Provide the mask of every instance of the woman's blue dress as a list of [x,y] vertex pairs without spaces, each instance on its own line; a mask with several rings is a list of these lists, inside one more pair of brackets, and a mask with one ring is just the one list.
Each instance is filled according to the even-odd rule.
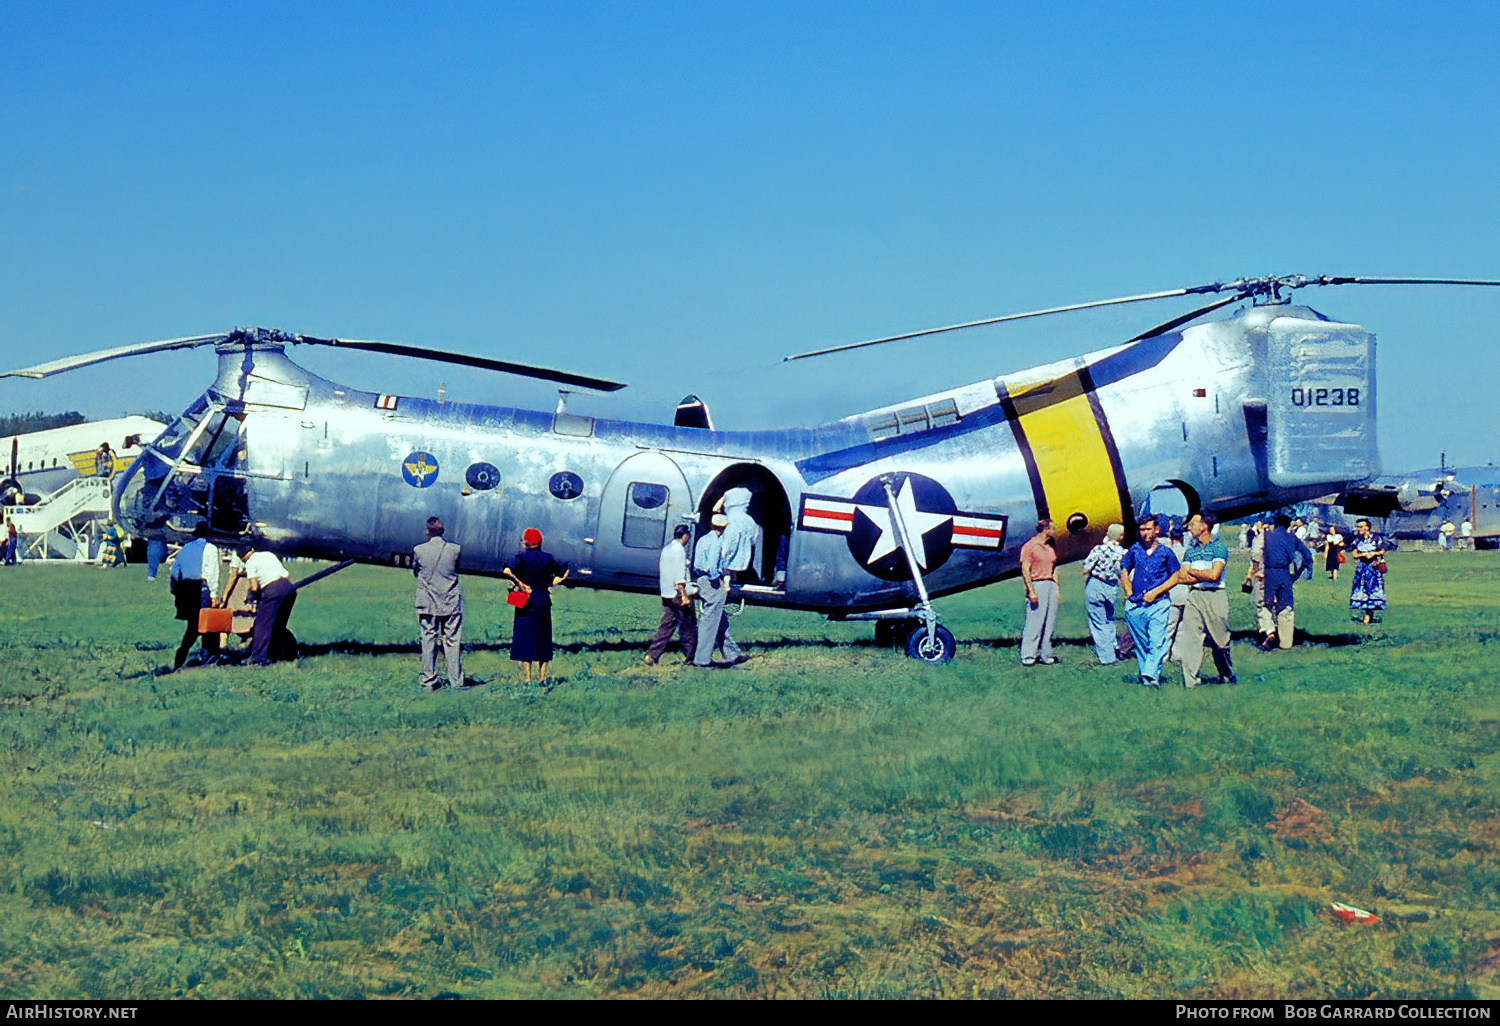
[[538,549],[521,551],[509,563],[510,571],[533,590],[525,607],[515,609],[513,635],[509,656],[513,661],[545,663],[552,661],[553,651],[550,587],[554,579],[563,575],[567,568],[544,551]]

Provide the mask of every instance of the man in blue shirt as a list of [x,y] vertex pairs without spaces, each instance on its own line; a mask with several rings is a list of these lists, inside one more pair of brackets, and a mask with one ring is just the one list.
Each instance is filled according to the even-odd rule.
[[1191,689],[1197,687],[1205,639],[1211,648],[1220,680],[1228,685],[1237,683],[1229,653],[1228,597],[1224,582],[1228,559],[1228,548],[1213,536],[1214,514],[1196,514],[1185,524],[1191,540],[1185,551],[1178,581],[1189,586],[1180,635],[1180,647],[1184,688]]
[[[1264,581],[1264,598],[1266,607],[1275,620],[1279,647],[1284,650],[1292,648],[1295,622],[1293,583],[1296,578],[1305,575],[1310,576],[1313,563],[1311,552],[1303,542],[1290,532],[1291,518],[1283,513],[1274,517],[1275,528],[1265,536],[1261,574]],[[1273,647],[1266,643],[1263,648],[1269,650]]]
[[1125,614],[1125,621],[1134,641],[1142,686],[1159,688],[1161,668],[1167,654],[1167,631],[1170,604],[1166,596],[1176,582],[1180,564],[1172,550],[1157,541],[1159,529],[1155,515],[1146,515],[1138,524],[1140,539],[1126,554],[1121,564],[1121,583],[1129,604]]
[[[695,550],[693,564],[702,605],[699,615],[697,642],[692,665],[701,668],[732,666],[744,662],[748,659],[728,632],[725,608],[732,576],[727,564],[723,537],[730,520],[723,514],[715,514],[711,521],[713,530],[698,540]],[[712,652],[722,646],[725,663],[713,663]]]

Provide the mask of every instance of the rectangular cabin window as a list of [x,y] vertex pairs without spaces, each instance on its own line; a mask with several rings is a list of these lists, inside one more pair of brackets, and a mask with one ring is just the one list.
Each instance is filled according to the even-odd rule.
[[585,437],[591,436],[593,432],[594,418],[564,413],[559,413],[554,416],[553,429],[556,434]]
[[667,520],[670,505],[670,491],[667,486],[653,483],[631,483],[627,490],[627,499],[622,530],[622,544],[629,548],[661,549],[665,544]]
[[899,411],[900,429],[900,434],[908,434],[928,429],[929,421],[926,406],[918,406],[904,409]]
[[895,413],[884,413],[872,417],[868,423],[870,433],[875,440],[880,440],[895,436],[899,433],[899,424]]
[[956,401],[952,399],[944,399],[929,405],[928,410],[931,426],[935,428],[947,426],[958,422],[959,418],[958,407]]

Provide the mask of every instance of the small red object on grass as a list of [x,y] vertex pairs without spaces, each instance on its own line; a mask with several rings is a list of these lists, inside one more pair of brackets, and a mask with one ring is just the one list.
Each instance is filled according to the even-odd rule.
[[1331,907],[1336,917],[1344,922],[1351,922],[1372,923],[1378,920],[1378,916],[1365,910],[1337,902],[1332,902]]

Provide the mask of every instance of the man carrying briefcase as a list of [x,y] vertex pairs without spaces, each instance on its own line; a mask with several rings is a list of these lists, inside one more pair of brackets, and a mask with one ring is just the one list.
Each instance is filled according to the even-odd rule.
[[193,539],[179,551],[170,571],[170,586],[174,601],[176,618],[187,621],[182,641],[176,652],[173,669],[182,668],[194,643],[201,635],[205,666],[217,662],[220,652],[220,641],[218,632],[203,632],[200,623],[200,610],[216,607],[220,604],[215,596],[218,591],[221,565],[218,547],[207,541],[207,523],[201,522],[194,528]]

